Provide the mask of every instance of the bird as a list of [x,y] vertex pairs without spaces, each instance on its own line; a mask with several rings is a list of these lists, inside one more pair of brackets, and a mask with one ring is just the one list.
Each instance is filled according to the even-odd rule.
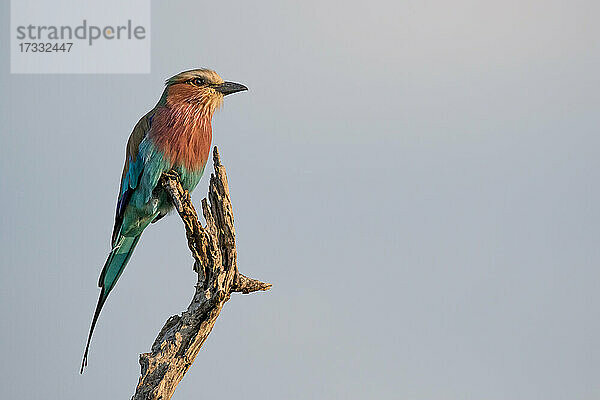
[[92,335],[102,308],[130,259],[142,233],[148,226],[164,217],[173,207],[170,197],[157,183],[163,173],[173,170],[177,172],[183,188],[190,192],[196,187],[203,174],[210,152],[212,137],[211,121],[214,113],[222,105],[224,96],[249,89],[242,84],[224,81],[215,71],[205,68],[182,71],[166,80],[164,90],[156,106],[138,121],[128,139],[125,161],[118,193],[114,226],[111,241],[111,250],[100,274],[98,284],[101,290],[88,335],[80,372],[87,366],[88,353]]

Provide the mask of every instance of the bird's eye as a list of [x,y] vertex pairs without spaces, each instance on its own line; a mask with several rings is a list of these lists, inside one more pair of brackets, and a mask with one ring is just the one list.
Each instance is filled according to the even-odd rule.
[[191,81],[193,85],[198,86],[200,86],[204,84],[206,82],[202,79],[200,78],[196,78]]

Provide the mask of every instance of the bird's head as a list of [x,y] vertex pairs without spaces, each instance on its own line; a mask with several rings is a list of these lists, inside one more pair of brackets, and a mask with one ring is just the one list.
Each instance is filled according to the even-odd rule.
[[215,71],[208,69],[195,69],[182,72],[166,80],[166,87],[163,98],[167,106],[175,106],[177,105],[196,108],[196,110],[204,114],[212,115],[213,112],[222,105],[224,96],[241,91],[248,90],[247,86],[237,83],[224,81]]

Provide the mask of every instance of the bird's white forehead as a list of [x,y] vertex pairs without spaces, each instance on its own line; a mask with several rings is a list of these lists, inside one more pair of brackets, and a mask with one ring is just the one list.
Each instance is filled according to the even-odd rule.
[[168,79],[166,82],[167,85],[188,81],[193,79],[198,78],[204,79],[207,83],[215,84],[219,84],[224,82],[222,78],[214,71],[209,69],[196,69],[192,70],[184,71]]

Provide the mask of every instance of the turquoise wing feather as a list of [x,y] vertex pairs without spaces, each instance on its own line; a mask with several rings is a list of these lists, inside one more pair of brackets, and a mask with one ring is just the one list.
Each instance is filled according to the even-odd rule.
[[112,237],[112,246],[115,246],[122,224],[125,211],[133,193],[136,188],[143,173],[144,167],[144,158],[140,151],[140,145],[150,129],[154,112],[153,110],[140,119],[134,128],[127,145],[125,163],[119,188],[114,227]]

